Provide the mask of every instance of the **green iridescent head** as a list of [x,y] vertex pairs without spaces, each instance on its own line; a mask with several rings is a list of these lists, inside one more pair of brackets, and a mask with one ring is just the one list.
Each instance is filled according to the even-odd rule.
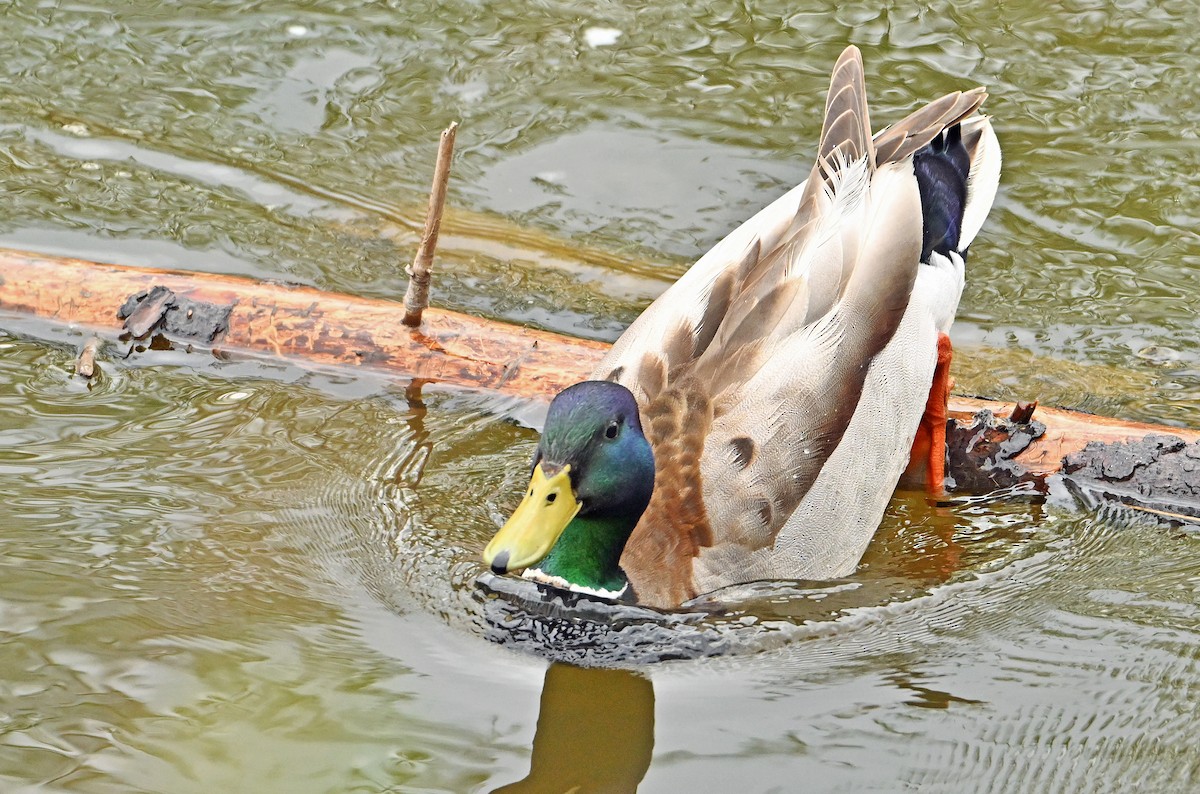
[[584,381],[559,392],[551,404],[533,463],[533,474],[523,502],[484,550],[483,559],[497,574],[537,565],[538,577],[576,589],[609,593],[623,589],[626,580],[618,565],[624,546],[649,502],[654,487],[654,457],[642,430],[637,404],[629,389],[608,381]]

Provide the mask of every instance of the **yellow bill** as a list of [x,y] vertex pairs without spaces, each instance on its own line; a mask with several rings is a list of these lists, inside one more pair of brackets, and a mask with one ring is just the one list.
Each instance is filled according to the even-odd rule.
[[576,500],[569,478],[570,466],[565,465],[551,477],[547,477],[540,463],[534,469],[526,496],[505,524],[484,549],[483,560],[497,573],[524,568],[539,562],[549,553],[566,527],[579,511],[582,505]]

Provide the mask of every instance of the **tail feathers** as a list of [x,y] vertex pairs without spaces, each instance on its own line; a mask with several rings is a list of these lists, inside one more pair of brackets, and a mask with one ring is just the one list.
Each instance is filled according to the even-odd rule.
[[960,250],[965,250],[973,241],[985,222],[994,201],[998,189],[1002,162],[1000,147],[989,118],[977,115],[961,124],[964,145],[970,157],[971,166],[967,181],[967,197],[959,243]]
[[988,95],[983,88],[950,93],[913,112],[901,122],[872,138],[861,54],[852,44],[843,51],[832,72],[818,155],[802,204],[808,203],[822,184],[832,188],[839,173],[848,165],[866,158],[869,173],[880,167],[912,157],[919,185],[924,223],[921,261],[927,261],[932,252],[964,254],[987,216],[999,179],[999,149],[987,120],[973,117]]

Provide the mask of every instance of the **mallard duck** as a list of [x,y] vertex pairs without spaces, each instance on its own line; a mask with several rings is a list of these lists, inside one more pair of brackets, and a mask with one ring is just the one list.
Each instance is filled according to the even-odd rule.
[[988,118],[976,114],[986,95],[982,88],[947,94],[872,138],[860,51],[851,45],[834,66],[815,166],[808,179],[747,221],[700,259],[628,328],[588,379],[559,392],[549,407],[524,500],[484,550],[483,559],[497,574],[522,569],[525,577],[563,588],[667,609],[728,585],[764,579],[828,579],[853,573],[905,468],[926,468],[933,489],[941,486],[950,349],[948,335],[963,288],[965,255],[990,209],[999,180],[1000,152]]

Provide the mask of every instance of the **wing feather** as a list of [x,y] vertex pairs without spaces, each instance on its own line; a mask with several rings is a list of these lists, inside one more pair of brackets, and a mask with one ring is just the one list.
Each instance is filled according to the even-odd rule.
[[834,66],[826,104],[824,121],[818,151],[818,163],[852,163],[867,156],[874,163],[871,132],[867,103],[863,62],[858,48],[851,45],[844,50]]
[[[821,472],[822,467],[841,440],[855,412],[872,359],[888,344],[904,316],[919,264],[921,245],[920,200],[910,163],[891,165],[876,174],[865,216],[860,250],[844,294],[831,311],[788,337],[772,350],[772,358],[780,366],[760,366],[757,373],[724,399],[737,408],[715,416],[701,461],[705,494],[721,495],[707,500],[715,545],[730,543],[744,547],[748,553],[769,547]],[[726,452],[735,439],[748,434],[756,454],[747,466],[736,465]],[[763,521],[763,500],[771,500],[770,522]]]

